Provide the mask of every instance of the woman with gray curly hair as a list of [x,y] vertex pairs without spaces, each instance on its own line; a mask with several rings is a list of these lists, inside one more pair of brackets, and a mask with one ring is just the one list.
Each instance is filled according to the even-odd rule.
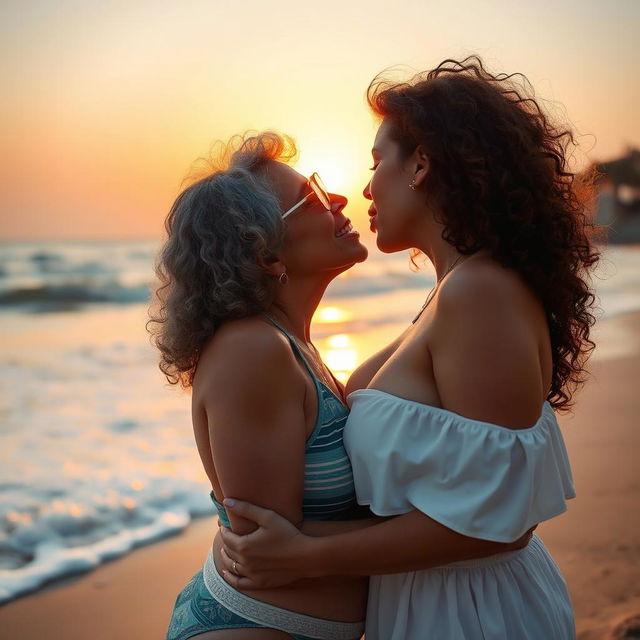
[[[227,514],[221,502],[227,494],[240,495],[279,512],[311,535],[322,535],[332,519],[330,531],[345,531],[368,524],[358,514],[350,465],[340,438],[347,414],[343,388],[323,363],[309,337],[311,318],[329,282],[368,255],[343,211],[347,198],[327,193],[316,173],[308,180],[286,164],[297,153],[292,139],[271,132],[235,138],[226,146],[219,167],[181,192],[166,219],[167,239],[156,266],[160,283],[150,324],[155,343],[161,353],[160,367],[170,382],[192,389],[192,418],[198,450],[213,489],[211,495],[221,522],[239,532],[251,532],[253,523]],[[168,640],[243,638],[259,639],[361,638],[367,591],[367,578],[299,581],[294,588],[234,591],[218,574],[220,539],[217,535],[204,565],[177,597],[167,636]]]
[[[368,256],[344,211],[346,197],[328,193],[316,173],[307,179],[285,163],[296,155],[292,139],[269,132],[234,140],[226,147],[222,165],[181,192],[165,221],[168,238],[156,266],[160,282],[151,322],[155,343],[161,353],[160,367],[170,382],[192,389],[192,418],[198,450],[212,486],[211,496],[223,525],[242,535],[256,530],[256,524],[226,509],[222,502],[227,496],[239,496],[280,514],[308,536],[322,537],[369,527],[382,519],[357,506],[351,465],[342,440],[348,412],[343,387],[322,361],[310,338],[311,318],[331,280]],[[218,532],[203,567],[178,595],[168,631],[167,640],[224,640],[229,639],[274,640],[280,638],[354,640],[363,635],[368,581],[366,577],[328,577],[297,580],[293,586],[259,589],[231,587],[220,575],[226,561],[233,572],[241,569],[223,553],[221,537]],[[505,549],[503,544],[478,540],[465,547],[463,554],[442,561],[489,555]]]

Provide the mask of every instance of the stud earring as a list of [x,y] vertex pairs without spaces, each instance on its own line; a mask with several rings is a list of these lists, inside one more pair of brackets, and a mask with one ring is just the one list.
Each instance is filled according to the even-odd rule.
[[280,274],[278,278],[279,283],[284,286],[285,285],[288,283],[288,276],[286,272],[284,272]]
[[415,191],[417,188],[415,184],[415,179],[410,183],[409,187],[413,190]]

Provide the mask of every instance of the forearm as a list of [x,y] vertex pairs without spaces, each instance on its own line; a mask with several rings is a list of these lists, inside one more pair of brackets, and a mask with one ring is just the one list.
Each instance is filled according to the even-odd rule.
[[300,527],[300,531],[305,535],[313,537],[335,536],[344,533],[348,533],[352,531],[358,531],[378,524],[387,519],[373,516],[372,517],[355,520],[333,521],[305,520]]
[[507,544],[471,538],[457,533],[438,523],[419,511],[412,512],[369,526],[319,538],[308,539],[304,554],[294,560],[300,563],[308,577],[319,577],[329,575],[368,575],[396,573],[426,569],[458,561],[488,556],[508,550]]

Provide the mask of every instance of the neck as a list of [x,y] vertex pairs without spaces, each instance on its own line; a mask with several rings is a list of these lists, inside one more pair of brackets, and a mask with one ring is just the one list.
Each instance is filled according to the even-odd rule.
[[425,254],[429,258],[433,265],[436,272],[436,280],[440,281],[456,261],[461,259],[463,255],[454,247],[442,238],[443,225],[433,222],[432,224],[423,228],[417,235],[415,247]]
[[316,310],[319,305],[327,287],[334,276],[319,278],[297,278],[291,277],[286,285],[280,286],[275,300],[267,312],[297,338],[307,343],[311,342],[310,331],[311,321]]

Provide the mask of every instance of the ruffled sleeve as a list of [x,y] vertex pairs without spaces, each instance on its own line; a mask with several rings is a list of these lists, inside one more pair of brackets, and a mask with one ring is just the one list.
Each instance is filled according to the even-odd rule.
[[374,513],[382,516],[397,515],[417,509],[449,528],[468,536],[501,542],[514,541],[534,525],[566,511],[566,500],[576,496],[566,450],[553,409],[546,401],[539,420],[529,429],[514,430],[493,424],[469,419],[452,412],[403,399],[375,389],[362,389],[349,395],[351,410],[344,433],[344,443],[352,464],[358,503],[369,505]]

